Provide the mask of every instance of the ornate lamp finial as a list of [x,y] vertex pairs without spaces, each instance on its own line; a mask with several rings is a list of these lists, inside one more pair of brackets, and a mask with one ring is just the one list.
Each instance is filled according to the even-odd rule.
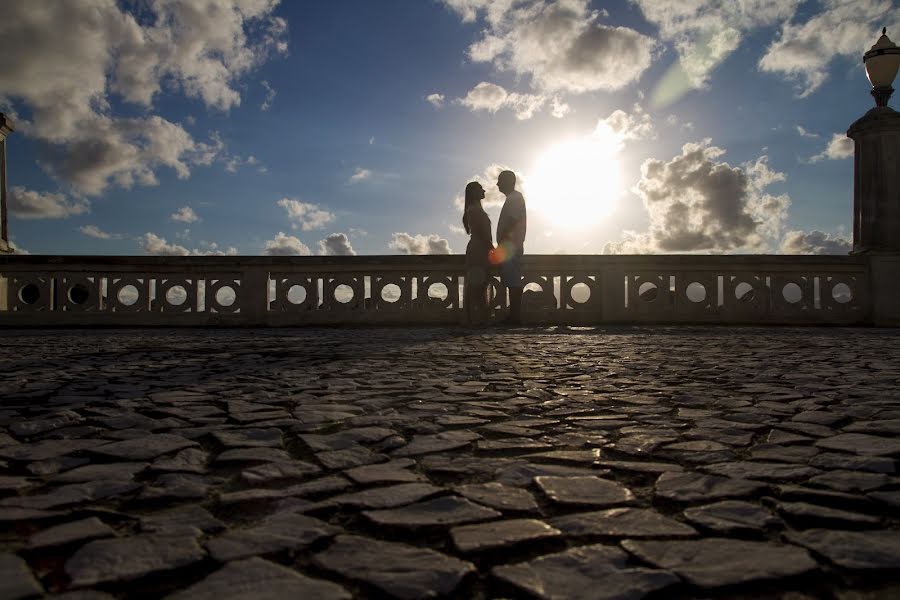
[[864,56],[864,62],[867,75],[873,87],[871,94],[875,99],[877,107],[886,107],[889,99],[894,90],[891,86],[900,65],[900,48],[889,39],[886,34],[886,27],[883,27],[881,37]]

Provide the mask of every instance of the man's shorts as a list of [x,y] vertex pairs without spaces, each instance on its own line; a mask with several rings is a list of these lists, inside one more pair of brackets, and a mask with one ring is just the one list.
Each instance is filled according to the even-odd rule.
[[516,255],[505,260],[501,265],[501,278],[503,283],[506,287],[517,288],[523,287],[521,263],[521,253],[516,253]]
[[467,267],[466,272],[466,282],[476,285],[485,284],[487,281],[487,272],[485,267],[475,265]]

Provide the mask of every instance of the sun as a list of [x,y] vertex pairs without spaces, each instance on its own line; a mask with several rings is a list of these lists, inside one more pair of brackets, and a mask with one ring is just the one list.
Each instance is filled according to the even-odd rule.
[[541,212],[551,222],[564,229],[582,229],[596,225],[614,210],[622,193],[621,165],[618,156],[620,145],[614,134],[600,135],[596,132],[592,136],[567,140],[551,146],[537,158],[527,180],[527,197],[529,208]]

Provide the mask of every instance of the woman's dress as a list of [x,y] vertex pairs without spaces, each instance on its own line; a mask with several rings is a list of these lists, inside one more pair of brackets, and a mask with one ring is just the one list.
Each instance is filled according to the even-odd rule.
[[473,207],[465,211],[470,231],[470,238],[466,250],[466,272],[468,280],[472,283],[487,283],[487,271],[490,264],[489,255],[494,248],[491,230],[491,219],[481,207]]

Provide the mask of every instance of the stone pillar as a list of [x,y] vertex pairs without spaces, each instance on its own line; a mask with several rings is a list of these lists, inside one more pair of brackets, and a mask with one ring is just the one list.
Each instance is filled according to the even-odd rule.
[[870,318],[874,326],[900,326],[900,114],[887,106],[874,108],[850,126],[847,134],[855,143],[853,226],[853,254],[866,254],[869,259]]
[[11,120],[2,113],[0,113],[0,253],[9,253],[12,251],[9,245],[7,207],[7,180],[6,157],[6,138],[14,129]]
[[855,141],[853,228],[853,253],[884,252],[900,252],[900,114],[887,106],[874,108],[850,126],[846,135]]

